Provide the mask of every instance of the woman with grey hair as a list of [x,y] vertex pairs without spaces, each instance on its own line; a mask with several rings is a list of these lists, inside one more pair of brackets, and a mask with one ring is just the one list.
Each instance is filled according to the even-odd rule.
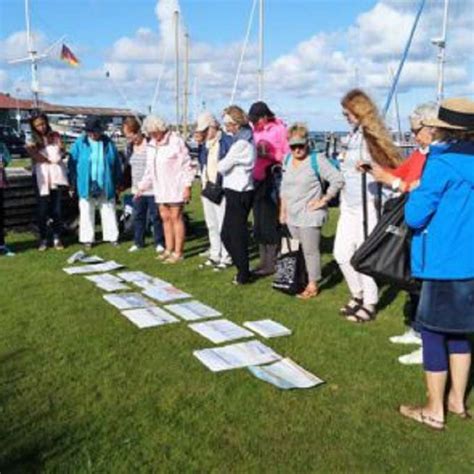
[[191,199],[191,188],[195,175],[188,150],[184,141],[176,132],[170,130],[168,124],[158,117],[149,114],[144,121],[143,130],[150,138],[147,148],[147,160],[145,173],[139,185],[135,198],[139,198],[147,189],[153,189],[155,200],[158,206],[164,229],[166,250],[156,258],[168,263],[177,263],[183,259],[185,235],[185,227],[183,217],[184,205]]
[[[389,187],[395,191],[408,192],[418,186],[425,164],[428,155],[429,147],[433,140],[433,128],[422,124],[437,117],[438,108],[435,103],[429,102],[417,106],[409,117],[412,135],[419,146],[398,168],[387,170],[374,163],[371,172],[375,180]],[[418,326],[415,319],[419,298],[419,293],[409,293],[405,308],[405,323],[408,327],[404,334],[390,338],[391,342],[397,344],[412,344],[421,345],[421,339]],[[398,358],[400,363],[407,365],[422,363],[422,348]]]

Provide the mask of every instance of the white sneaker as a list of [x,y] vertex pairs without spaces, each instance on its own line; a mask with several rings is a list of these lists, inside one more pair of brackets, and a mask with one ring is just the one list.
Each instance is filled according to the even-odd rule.
[[399,362],[404,365],[419,365],[423,363],[423,353],[422,348],[420,348],[408,354],[400,356],[398,359]]
[[199,252],[199,257],[209,258],[210,256],[210,249],[208,249],[204,251],[200,253]]
[[422,342],[419,334],[411,328],[410,327],[404,334],[397,336],[393,336],[389,338],[390,342],[394,343],[395,344],[405,344],[403,345],[414,344],[421,345]]
[[155,249],[156,251],[156,253],[160,254],[164,252],[165,250],[165,248],[160,244],[158,244]]
[[140,250],[140,246],[139,248],[137,245],[133,245],[129,248],[128,252],[132,253],[136,252]]

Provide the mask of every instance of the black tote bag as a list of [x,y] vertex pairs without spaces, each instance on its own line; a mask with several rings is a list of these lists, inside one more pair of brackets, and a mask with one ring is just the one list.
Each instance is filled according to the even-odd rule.
[[404,207],[408,196],[406,194],[386,202],[385,211],[378,223],[362,245],[357,250],[351,259],[351,263],[355,270],[372,277],[377,281],[384,283],[395,284],[399,287],[408,291],[417,291],[419,287],[417,281],[411,277],[410,254],[411,232],[405,222],[404,215]]
[[272,284],[272,288],[290,295],[295,295],[302,292],[306,288],[308,281],[305,262],[301,246],[300,244],[297,250],[291,250],[291,244],[288,230],[286,235],[283,238],[287,244],[288,252],[280,254],[277,259],[275,276]]

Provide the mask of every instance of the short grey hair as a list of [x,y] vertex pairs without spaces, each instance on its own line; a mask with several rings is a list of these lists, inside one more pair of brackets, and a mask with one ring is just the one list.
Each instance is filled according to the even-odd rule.
[[154,132],[164,132],[168,131],[169,127],[165,120],[161,119],[161,118],[154,115],[148,115],[145,119],[142,127],[143,131],[147,134]]
[[433,102],[429,102],[418,105],[410,115],[409,118],[410,124],[412,129],[415,130],[419,129],[423,127],[423,122],[432,119],[437,118],[438,112],[438,105]]

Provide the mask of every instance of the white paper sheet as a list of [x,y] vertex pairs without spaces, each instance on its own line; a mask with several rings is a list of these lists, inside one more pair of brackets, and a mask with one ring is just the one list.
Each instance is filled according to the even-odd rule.
[[244,322],[243,325],[261,336],[266,338],[270,338],[291,335],[292,331],[281,324],[274,321],[270,319],[263,319],[265,320],[252,321]]
[[212,371],[216,372],[273,362],[282,358],[279,355],[259,341],[254,340],[248,342],[238,343],[216,348],[194,351],[193,355]]
[[121,278],[121,279],[128,282],[133,283],[137,281],[149,280],[153,277],[143,272],[139,271],[123,271],[116,274]]
[[168,282],[140,271],[128,271],[118,273],[119,277],[126,281],[134,284],[134,285],[143,289],[147,289],[150,287],[161,287],[172,286],[172,284]]
[[156,288],[170,287],[174,286],[170,283],[161,279],[154,277],[148,280],[138,280],[133,282],[134,285],[143,289]]
[[93,256],[88,256],[83,250],[76,252],[67,259],[67,263],[69,264],[73,264],[77,262],[90,264],[95,263],[100,263],[104,261],[101,257],[95,255]]
[[139,328],[146,328],[164,325],[179,322],[179,319],[173,316],[164,310],[155,306],[155,307],[137,309],[122,311],[123,315]]
[[217,320],[213,320],[189,325],[189,328],[216,344],[255,336],[252,332],[245,329],[231,321],[224,319]]
[[95,273],[112,271],[123,267],[123,265],[118,263],[114,261],[107,261],[107,262],[95,264],[78,266],[68,267],[63,269],[68,275],[80,274]]
[[109,294],[102,296],[105,300],[117,308],[121,310],[140,308],[145,308],[153,306],[153,304],[138,293],[119,293],[117,294]]
[[86,279],[96,284],[97,287],[105,291],[109,292],[126,290],[130,290],[130,288],[124,284],[123,284],[121,279],[114,275],[108,273],[104,273],[99,275],[85,276]]
[[168,302],[180,299],[189,298],[192,296],[172,286],[165,286],[161,287],[151,286],[147,286],[143,292],[143,294],[147,296],[160,302]]
[[289,358],[286,358],[269,365],[257,366],[248,367],[249,371],[258,378],[274,385],[282,389],[305,388],[311,388],[324,383],[324,381],[304,369]]
[[216,310],[196,300],[192,300],[192,301],[174,304],[165,306],[166,309],[176,314],[183,319],[187,321],[195,321],[203,319],[212,318],[222,316],[222,314]]

